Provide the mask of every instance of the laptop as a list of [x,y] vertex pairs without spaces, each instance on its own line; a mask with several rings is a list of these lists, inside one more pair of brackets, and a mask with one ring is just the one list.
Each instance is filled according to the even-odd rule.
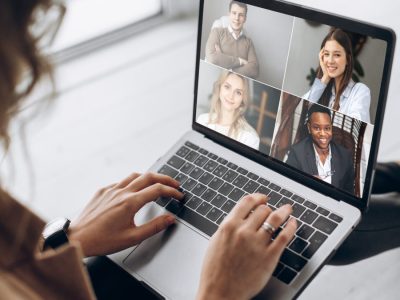
[[[296,235],[285,250],[271,279],[257,298],[286,299],[296,298],[334,253],[359,222],[363,211],[367,209],[372,185],[382,126],[395,43],[395,34],[389,29],[282,1],[243,0],[230,6],[230,0],[200,0],[192,129],[183,136],[149,170],[172,176],[180,182],[186,196],[183,204],[168,198],[160,198],[144,207],[135,218],[136,224],[141,224],[167,211],[177,216],[177,224],[136,246],[108,256],[162,299],[194,299],[198,286],[203,258],[210,238],[230,211],[243,196],[256,192],[268,195],[268,204],[273,210],[285,204],[291,204],[298,223]],[[350,74],[341,90],[323,82],[319,61],[329,61],[325,66],[332,83],[339,69]],[[321,50],[323,39],[334,31],[346,36],[345,41],[351,44],[351,57],[337,50],[338,42],[332,41]],[[329,144],[329,154],[325,159],[320,157],[314,131],[329,133],[319,140]],[[330,128],[315,127],[312,108],[329,120]],[[336,91],[344,96],[336,105]],[[319,96],[314,95],[323,86]],[[236,16],[227,13],[234,11]]]

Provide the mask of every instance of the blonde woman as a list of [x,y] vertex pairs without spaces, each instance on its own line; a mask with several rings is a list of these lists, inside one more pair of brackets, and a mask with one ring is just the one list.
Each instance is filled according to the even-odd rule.
[[211,101],[211,108],[209,113],[202,114],[198,117],[197,122],[218,132],[234,139],[248,146],[258,150],[259,148],[260,139],[256,131],[246,120],[244,116],[249,103],[249,85],[247,79],[239,75],[229,71],[223,71],[217,81],[215,82]]

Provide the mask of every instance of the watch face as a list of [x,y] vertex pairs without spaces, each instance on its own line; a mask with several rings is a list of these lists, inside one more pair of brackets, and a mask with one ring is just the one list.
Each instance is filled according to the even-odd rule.
[[53,234],[59,232],[59,231],[63,231],[67,229],[69,225],[70,221],[69,220],[65,218],[61,218],[53,221],[47,224],[43,232],[43,237],[46,239]]

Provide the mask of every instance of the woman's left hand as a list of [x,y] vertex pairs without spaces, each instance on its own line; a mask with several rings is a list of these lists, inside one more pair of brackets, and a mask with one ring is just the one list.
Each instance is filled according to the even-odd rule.
[[137,226],[134,221],[135,214],[146,204],[157,199],[159,197],[172,197],[176,199],[183,199],[183,194],[177,190],[180,183],[167,176],[158,174],[150,173],[143,175],[135,173],[120,182],[101,189],[98,191],[77,220],[72,222],[69,232],[69,239],[79,241],[83,250],[84,256],[94,256],[110,254],[127,248],[137,244],[149,237],[165,229],[175,222],[175,217],[171,215],[162,215],[143,225]]

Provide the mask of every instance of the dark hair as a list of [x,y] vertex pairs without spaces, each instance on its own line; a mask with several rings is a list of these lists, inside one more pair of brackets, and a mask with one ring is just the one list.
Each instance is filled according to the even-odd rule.
[[307,121],[309,124],[312,114],[315,113],[323,113],[328,114],[331,121],[332,122],[331,110],[324,106],[318,104],[314,104],[310,106],[307,113]]
[[231,1],[229,7],[229,12],[231,11],[232,5],[236,4],[237,5],[245,9],[245,13],[247,16],[248,7],[247,9],[247,4],[241,3],[243,2],[235,1]]
[[[46,58],[41,55],[38,50],[39,39],[35,37],[32,31],[32,25],[35,24],[38,10],[45,12],[52,6],[52,0],[6,0],[0,2],[0,140],[7,151],[10,141],[8,130],[10,121],[20,110],[23,100],[33,89],[42,76],[47,74],[51,75],[51,68]],[[21,83],[29,78],[29,83],[21,85]]]
[[[336,87],[336,92],[334,104],[333,109],[337,111],[340,109],[340,97],[343,92],[349,83],[352,77],[354,64],[352,45],[349,35],[341,29],[336,28],[332,28],[331,30],[321,43],[321,50],[325,47],[326,42],[333,40],[337,42],[344,48],[346,55],[346,65],[343,77],[339,84],[339,87]],[[331,79],[328,84],[324,92],[319,100],[319,103],[326,106],[329,106],[329,102],[332,94],[332,89],[335,85],[335,80]],[[317,71],[317,77],[322,79],[323,73],[321,67],[319,67]]]

